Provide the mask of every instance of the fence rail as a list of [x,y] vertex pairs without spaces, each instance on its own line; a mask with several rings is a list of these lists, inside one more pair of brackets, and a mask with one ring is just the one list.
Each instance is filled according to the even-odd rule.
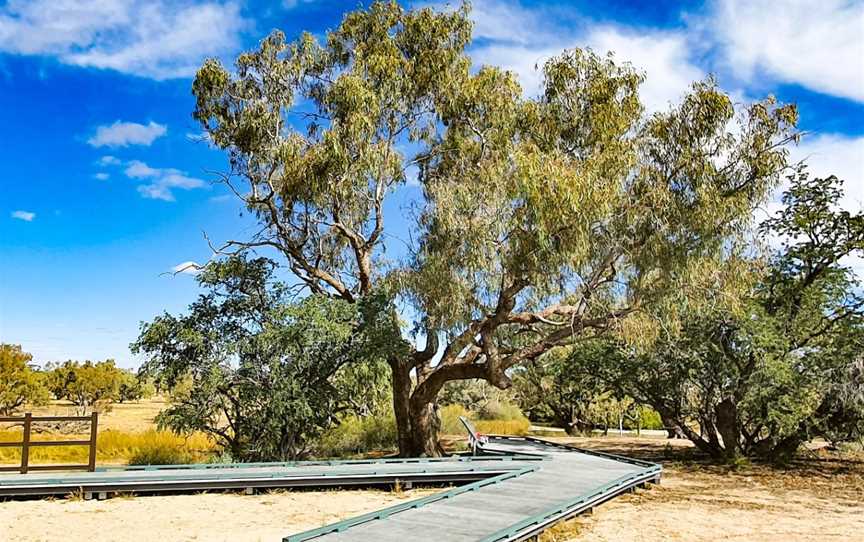
[[[0,417],[0,423],[21,423],[23,427],[23,436],[22,441],[8,442],[0,442],[0,448],[7,447],[16,447],[21,448],[21,462],[19,467],[10,466],[4,467],[0,466],[0,472],[18,472],[25,474],[31,471],[71,470],[85,470],[95,472],[96,449],[98,420],[98,413],[94,412],[89,416],[47,416],[35,417],[30,413],[16,417]],[[90,421],[90,438],[86,440],[37,441],[32,440],[32,423],[49,422],[68,422],[71,421]],[[89,446],[88,464],[69,464],[29,465],[30,448],[35,447],[52,447],[56,446]]]

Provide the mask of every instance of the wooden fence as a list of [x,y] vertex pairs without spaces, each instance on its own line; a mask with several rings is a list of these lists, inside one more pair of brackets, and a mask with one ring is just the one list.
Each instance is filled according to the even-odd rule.
[[[19,467],[11,466],[4,467],[0,466],[0,472],[10,472],[17,471],[24,474],[30,471],[69,470],[86,470],[91,472],[95,471],[98,413],[94,412],[89,416],[45,416],[35,417],[30,413],[17,417],[0,417],[0,423],[10,423],[23,424],[23,439],[19,442],[0,442],[0,447],[16,447],[21,448],[21,463]],[[69,421],[90,421],[90,440],[43,441],[32,440],[31,436],[33,423],[46,422],[66,422]],[[89,459],[87,465],[75,464],[29,465],[30,448],[35,447],[44,447],[47,446],[89,446]]]

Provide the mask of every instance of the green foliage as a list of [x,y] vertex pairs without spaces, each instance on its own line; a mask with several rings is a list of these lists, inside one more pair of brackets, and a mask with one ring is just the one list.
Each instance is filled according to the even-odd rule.
[[[681,331],[664,336],[647,351],[633,354],[610,374],[624,391],[652,405],[663,417],[672,421],[698,446],[718,459],[733,461],[740,455],[755,456],[785,462],[805,440],[819,436],[831,439],[860,437],[864,415],[861,406],[860,362],[864,336],[864,300],[856,275],[842,263],[847,256],[860,255],[864,249],[864,214],[853,215],[837,207],[843,191],[837,178],[811,179],[803,171],[790,177],[790,186],[783,199],[786,208],[763,224],[763,232],[780,238],[784,246],[765,261],[743,259],[744,265],[729,265],[726,274],[736,282],[743,271],[752,278],[737,304],[716,303],[712,306],[683,307]],[[718,274],[718,282],[707,290],[707,295],[720,297],[726,277]]]
[[515,395],[520,406],[533,420],[548,423],[564,429],[570,434],[583,433],[599,427],[605,429],[619,424],[632,400],[623,404],[611,395],[609,386],[602,378],[602,368],[617,366],[621,361],[621,352],[612,342],[596,340],[553,350],[542,357],[538,362],[517,371],[514,377]]
[[[410,303],[414,328],[427,338],[428,349],[420,351],[401,341],[402,332],[389,333],[401,354],[389,357],[402,453],[438,453],[430,415],[441,387],[448,381],[481,378],[503,389],[510,385],[508,369],[532,363],[549,350],[597,335],[617,334],[632,342],[652,340],[660,330],[651,315],[668,311],[671,292],[694,302],[702,298],[698,282],[713,271],[708,263],[746,228],[754,210],[776,186],[787,159],[786,144],[795,139],[796,110],[767,98],[736,113],[731,99],[711,80],[696,83],[678,106],[646,116],[638,96],[643,76],[628,65],[583,49],[566,50],[543,65],[543,88],[538,96],[525,97],[514,75],[494,65],[471,70],[469,4],[444,12],[427,7],[406,11],[395,2],[377,1],[351,14],[320,40],[308,33],[289,43],[278,30],[263,40],[257,50],[239,55],[233,71],[210,59],[199,69],[192,89],[197,102],[194,115],[215,145],[226,152],[230,166],[225,179],[261,225],[250,238],[226,243],[221,252],[240,252],[260,246],[276,250],[298,282],[312,292],[355,303],[375,293]],[[387,202],[415,169],[422,188],[414,223],[393,233],[385,225]],[[394,259],[384,252],[386,237],[411,240],[405,257]],[[391,303],[380,304],[391,323],[396,320]]]
[[143,399],[148,399],[156,394],[156,389],[154,384],[151,379],[144,378],[131,371],[124,371],[121,380],[118,392],[118,401],[122,403],[139,401]]
[[632,430],[642,429],[651,430],[664,430],[664,424],[659,413],[653,409],[642,405],[637,412],[638,419],[636,420],[629,419],[625,420],[625,428]]
[[40,374],[30,368],[29,364],[32,360],[32,356],[28,353],[22,351],[20,345],[0,344],[0,414],[8,416],[24,405],[38,405],[45,404],[48,400],[48,391]]
[[508,421],[525,419],[524,415],[518,406],[512,403],[495,400],[488,402],[477,411],[477,418],[480,420],[491,420]]
[[512,393],[508,390],[501,390],[482,380],[457,380],[446,383],[443,387],[437,399],[440,405],[447,405],[458,404],[470,411],[482,414],[488,410],[494,419],[496,410],[505,409],[512,406]]
[[48,368],[48,386],[56,399],[66,399],[80,407],[82,412],[86,413],[90,409],[105,407],[112,402],[120,400],[120,392],[122,384],[126,381],[128,373],[116,367],[114,360],[107,360],[99,362],[86,361],[82,363],[71,360],[57,366]]
[[392,414],[386,415],[362,416],[350,415],[343,418],[335,425],[323,433],[315,443],[316,455],[320,457],[342,457],[371,452],[390,451],[396,448],[397,435],[395,419]]
[[[368,306],[381,301],[373,295],[356,304],[315,295],[294,302],[290,289],[273,277],[274,265],[265,259],[232,258],[209,264],[198,280],[206,290],[184,316],[164,315],[145,325],[132,349],[147,356],[142,373],[154,376],[171,390],[172,405],[158,416],[159,425],[183,433],[203,431],[212,436],[237,460],[293,460],[309,454],[312,442],[338,419],[340,413],[366,413],[379,409],[377,389],[386,385],[381,360],[392,337],[377,327],[389,325],[385,310],[372,310]],[[357,393],[362,386],[374,390]]]

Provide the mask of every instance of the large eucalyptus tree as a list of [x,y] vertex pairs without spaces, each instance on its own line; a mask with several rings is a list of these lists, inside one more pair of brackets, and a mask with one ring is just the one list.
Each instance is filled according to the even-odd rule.
[[[544,87],[540,96],[525,96],[513,74],[494,66],[473,66],[466,50],[472,36],[467,6],[445,13],[428,8],[406,11],[394,2],[377,2],[349,15],[320,41],[308,33],[289,43],[279,31],[266,38],[258,50],[240,55],[233,73],[212,59],[201,67],[194,82],[195,114],[214,144],[227,152],[230,168],[223,179],[258,219],[260,230],[249,238],[229,241],[217,251],[227,253],[268,246],[284,255],[284,263],[309,290],[353,301],[378,290],[410,304],[418,345],[406,340],[406,354],[391,357],[393,397],[402,454],[439,454],[435,418],[435,399],[445,381],[479,378],[503,388],[510,385],[508,368],[531,362],[551,348],[611,332],[637,335],[650,326],[650,315],[670,289],[685,289],[704,257],[746,226],[754,206],[766,197],[786,163],[785,144],[794,138],[795,109],[769,100],[749,105],[737,117],[731,100],[710,81],[696,83],[677,107],[646,116],[637,93],[643,77],[631,67],[585,50],[567,51],[543,65]],[[422,192],[407,231],[394,231],[388,203],[416,173]],[[385,254],[399,253],[391,239],[408,240],[407,255],[387,260]]]

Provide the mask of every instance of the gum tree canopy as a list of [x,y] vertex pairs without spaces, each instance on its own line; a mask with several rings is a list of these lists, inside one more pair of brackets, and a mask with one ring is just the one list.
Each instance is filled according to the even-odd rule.
[[[508,368],[531,362],[549,349],[609,332],[642,333],[666,291],[685,288],[704,257],[746,226],[754,206],[766,198],[786,164],[785,144],[794,138],[795,109],[769,100],[751,105],[736,116],[731,100],[710,81],[695,83],[678,107],[646,116],[637,95],[642,76],[629,66],[585,50],[567,51],[543,65],[544,85],[540,96],[525,96],[513,74],[494,66],[473,66],[466,50],[472,36],[467,5],[448,13],[425,8],[406,12],[395,2],[378,2],[351,14],[321,42],[308,33],[288,44],[280,31],[268,36],[257,51],[241,54],[233,72],[211,59],[200,68],[194,83],[195,113],[213,144],[227,152],[230,168],[223,180],[256,216],[261,230],[246,239],[228,241],[219,251],[226,254],[261,247],[276,249],[286,265],[309,290],[353,302],[375,291],[409,304],[419,345],[407,344],[406,354],[389,359],[401,454],[439,454],[434,400],[445,381],[480,378],[502,388],[509,386]],[[406,197],[415,201],[408,225],[392,219]],[[420,188],[405,184],[416,173]]]

